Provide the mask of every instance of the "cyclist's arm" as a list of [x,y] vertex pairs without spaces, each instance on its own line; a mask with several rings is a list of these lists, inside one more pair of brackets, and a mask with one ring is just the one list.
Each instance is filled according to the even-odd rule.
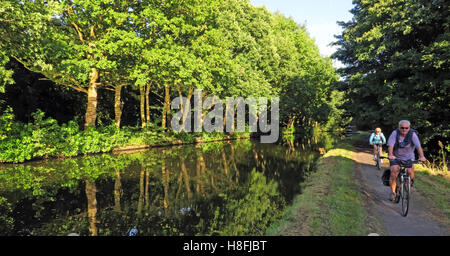
[[392,132],[388,139],[387,143],[388,149],[388,158],[392,160],[396,159],[393,153],[394,146],[396,141],[396,131]]
[[426,157],[425,159],[423,149],[421,146],[420,141],[416,133],[413,133],[412,139],[415,146],[419,155],[419,161],[424,162],[426,161]]
[[385,143],[387,142],[385,137],[383,133],[381,133],[381,137],[383,144],[387,144]]
[[426,161],[426,157],[425,159],[424,154],[422,147],[418,147],[415,149],[417,149],[419,156],[419,161],[424,162]]
[[393,148],[395,147],[391,146],[388,146],[388,157],[389,159],[394,160],[395,158],[394,154],[393,153]]
[[372,146],[373,143],[374,133],[372,133],[370,137],[369,142]]

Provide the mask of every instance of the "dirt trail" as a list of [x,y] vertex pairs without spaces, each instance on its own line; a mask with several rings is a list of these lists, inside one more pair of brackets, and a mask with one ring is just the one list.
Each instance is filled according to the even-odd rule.
[[372,229],[385,235],[394,236],[441,236],[450,234],[450,229],[442,224],[438,221],[439,217],[433,212],[424,197],[413,187],[412,190],[412,200],[410,203],[410,209],[407,217],[401,216],[401,205],[389,201],[389,196],[390,188],[382,184],[381,179],[382,173],[385,168],[390,168],[387,159],[383,165],[382,171],[375,167],[375,163],[372,159],[372,151],[369,147],[365,146],[366,143],[360,142],[355,148],[356,153],[354,159],[356,163],[356,177],[359,181],[362,193],[365,197],[371,218],[376,218],[381,223],[382,227],[373,227]]

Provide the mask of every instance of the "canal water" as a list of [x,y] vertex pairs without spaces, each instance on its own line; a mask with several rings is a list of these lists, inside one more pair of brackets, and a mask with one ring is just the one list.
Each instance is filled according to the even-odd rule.
[[71,235],[126,236],[131,234],[140,236],[221,235],[264,235],[267,228],[281,218],[287,206],[291,204],[295,195],[301,193],[301,184],[313,169],[315,162],[319,156],[318,147],[330,147],[335,137],[326,134],[302,141],[293,137],[285,137],[277,144],[262,144],[254,140],[242,140],[150,149],[142,152],[115,154],[105,154],[66,159],[34,162],[18,165],[0,165],[0,235],[62,236]]

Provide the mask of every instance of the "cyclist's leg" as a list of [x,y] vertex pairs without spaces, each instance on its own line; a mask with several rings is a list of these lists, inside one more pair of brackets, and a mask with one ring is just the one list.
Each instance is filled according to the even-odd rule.
[[373,158],[376,159],[377,153],[377,146],[375,143],[373,146],[373,151],[374,155],[373,153]]
[[400,167],[398,163],[394,160],[395,161],[390,161],[390,168],[391,172],[390,177],[390,182],[391,192],[395,194],[396,182],[396,181]]
[[409,174],[411,178],[411,180],[414,179],[414,164],[412,167],[407,169]]
[[408,168],[407,170],[411,180],[411,185],[413,185],[414,173],[414,166],[413,164],[412,168]]
[[[382,145],[380,144],[378,148],[379,148],[379,156],[382,157]],[[380,162],[383,163],[383,161],[384,160],[380,159]]]

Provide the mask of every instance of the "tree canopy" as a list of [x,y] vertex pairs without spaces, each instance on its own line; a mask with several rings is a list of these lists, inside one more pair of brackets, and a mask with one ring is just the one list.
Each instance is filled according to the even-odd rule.
[[[146,0],[140,1],[72,0],[28,1],[8,0],[1,3],[0,33],[4,35],[0,40],[1,88],[13,88],[12,71],[4,65],[13,59],[26,69],[41,75],[40,79],[48,80],[74,94],[83,94],[85,98],[82,108],[86,112],[83,118],[85,129],[98,123],[98,117],[111,116],[119,129],[122,112],[127,116],[140,117],[143,128],[147,125],[159,125],[167,129],[167,118],[171,115],[169,100],[175,96],[184,95],[189,97],[194,89],[203,89],[203,96],[234,97],[279,97],[285,99],[280,108],[282,125],[309,125],[315,122],[326,124],[338,101],[330,100],[337,78],[329,58],[323,58],[304,27],[278,13],[271,13],[264,7],[254,7],[248,0],[204,1],[197,0],[175,1]],[[127,107],[127,104],[135,104],[140,101],[139,107]],[[137,101],[129,101],[130,96]]]
[[448,146],[450,130],[449,123],[450,118],[449,114],[450,76],[449,64],[450,50],[449,9],[446,1],[410,0],[396,0],[378,1],[356,0],[352,9],[353,19],[348,22],[339,22],[344,30],[342,34],[338,36],[336,44],[339,48],[333,57],[347,65],[339,71],[345,80],[341,87],[349,101],[345,105],[357,124],[365,124],[365,128],[373,128],[381,126],[390,130],[395,129],[399,120],[406,119],[411,120],[413,128],[419,130],[424,141],[432,143],[432,147],[436,147],[439,140]]

